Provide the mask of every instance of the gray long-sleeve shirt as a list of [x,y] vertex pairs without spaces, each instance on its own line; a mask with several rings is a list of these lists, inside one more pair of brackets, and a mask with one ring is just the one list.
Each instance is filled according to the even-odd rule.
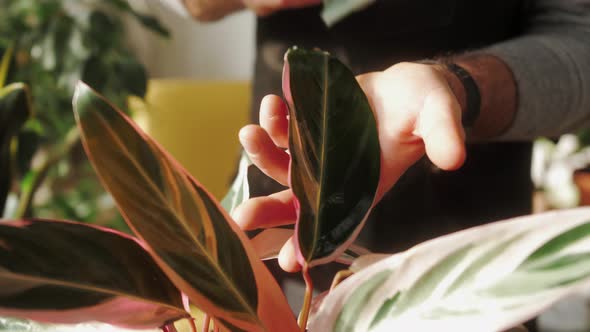
[[[512,70],[518,86],[518,110],[513,125],[498,139],[503,140],[530,140],[540,136],[554,137],[590,125],[590,0],[536,0],[533,4],[527,17],[524,34],[518,37],[489,47],[480,51],[498,56],[506,62]],[[164,3],[178,11],[182,0],[160,0]]]
[[521,36],[492,46],[484,50],[503,59],[513,71],[518,87],[519,106],[515,120],[511,127],[500,139],[507,140],[529,140],[538,136],[547,136],[552,137],[590,125],[590,0],[538,0],[533,6],[527,20],[525,33]]

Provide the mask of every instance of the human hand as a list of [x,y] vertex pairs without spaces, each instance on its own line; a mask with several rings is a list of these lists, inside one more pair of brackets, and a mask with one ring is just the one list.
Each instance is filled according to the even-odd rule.
[[295,8],[299,8],[311,6],[320,4],[323,0],[241,0],[245,6],[255,12],[257,15],[262,16],[268,15],[278,10]]
[[250,9],[258,15],[263,16],[268,15],[278,10],[293,8],[300,8],[320,4],[323,0],[185,0],[186,7],[193,17],[201,21],[215,21],[233,12],[246,8]]
[[[381,151],[381,173],[375,203],[391,188],[405,171],[425,154],[437,166],[445,170],[458,169],[465,160],[464,131],[461,122],[461,107],[464,91],[456,87],[461,86],[460,82],[452,81],[457,78],[448,73],[441,66],[410,63],[401,63],[390,68],[383,72],[376,72],[358,76],[357,80],[367,96],[376,118]],[[240,132],[240,140],[250,158],[263,172],[284,185],[288,185],[289,154],[282,149],[288,147],[288,110],[281,98],[276,96],[266,96],[262,102],[260,112],[260,126],[250,125],[243,128]],[[291,189],[264,197],[255,198],[246,202],[235,211],[234,218],[244,230],[272,227],[296,222],[296,216]],[[279,264],[287,271],[296,271],[299,267],[295,258],[295,247],[291,238],[283,247],[279,256]]]

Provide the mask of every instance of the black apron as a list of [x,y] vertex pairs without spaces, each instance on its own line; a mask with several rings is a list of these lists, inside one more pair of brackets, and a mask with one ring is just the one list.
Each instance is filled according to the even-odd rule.
[[[458,53],[475,49],[511,38],[519,33],[524,26],[530,5],[527,0],[502,0],[484,1],[462,0],[377,0],[373,5],[346,18],[328,30],[319,16],[320,7],[283,11],[258,20],[257,33],[257,51],[252,110],[252,121],[257,123],[260,102],[263,96],[271,93],[281,95],[281,77],[284,51],[293,45],[309,48],[319,47],[332,53],[349,66],[355,74],[383,70],[400,61],[410,61]],[[492,221],[530,213],[532,188],[530,176],[531,143],[508,142],[469,145],[466,163],[459,171],[447,172],[436,168],[425,158],[408,170],[374,210],[358,241],[370,249],[380,252],[396,252],[437,236]],[[258,176],[252,178],[253,196],[266,194],[279,188]]]

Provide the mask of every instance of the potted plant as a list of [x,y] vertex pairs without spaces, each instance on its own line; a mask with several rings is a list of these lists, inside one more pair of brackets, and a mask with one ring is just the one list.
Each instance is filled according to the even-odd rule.
[[[59,220],[17,220],[0,224],[0,284],[12,286],[0,289],[0,314],[60,323],[77,323],[92,320],[133,328],[159,327],[164,331],[174,331],[176,319],[190,318],[187,309],[190,302],[208,315],[202,331],[231,331],[323,331],[459,330],[498,331],[518,324],[590,281],[590,210],[582,209],[556,212],[493,223],[435,239],[395,255],[364,255],[351,264],[353,275],[335,287],[310,314],[312,281],[307,273],[311,267],[342,258],[366,218],[374,198],[379,170],[379,151],[375,122],[367,100],[351,72],[328,53],[295,49],[286,54],[284,94],[289,104],[290,120],[291,185],[297,198],[298,221],[294,232],[298,255],[308,287],[298,325],[276,282],[260,260],[281,245],[289,231],[270,229],[250,240],[231,219],[230,214],[156,142],[146,135],[127,117],[86,85],[79,83],[73,100],[76,119],[85,150],[105,188],[109,191],[136,236],[132,237],[108,229]],[[343,133],[366,138],[338,146],[333,139],[342,140]],[[241,201],[240,190],[231,194],[225,203]],[[347,105],[347,116],[333,105]],[[239,180],[234,189],[243,188]],[[322,82],[319,86],[308,82]]]
[[[28,88],[20,88],[22,100],[29,99],[28,104],[22,103],[13,107],[27,107],[28,111],[18,111],[21,117],[20,125],[2,123],[11,127],[12,133],[2,138],[3,162],[11,161],[1,176],[4,182],[0,189],[0,216],[19,218],[32,215],[86,221],[93,220],[98,223],[124,229],[124,224],[118,215],[110,212],[108,197],[100,186],[83,154],[71,112],[71,101],[77,80],[87,81],[123,110],[127,110],[126,101],[129,96],[144,97],[147,82],[145,69],[128,47],[125,40],[126,33],[122,21],[123,16],[131,16],[148,29],[162,36],[169,35],[155,18],[135,11],[124,0],[109,0],[105,1],[87,0],[77,1],[55,0],[40,1],[0,0],[0,54],[2,65],[0,72],[0,87],[14,83],[24,83]],[[8,101],[4,100],[6,114],[11,112]]]

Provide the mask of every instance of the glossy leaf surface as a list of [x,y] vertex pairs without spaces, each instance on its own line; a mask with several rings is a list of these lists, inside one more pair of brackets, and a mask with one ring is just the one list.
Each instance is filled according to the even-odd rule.
[[147,136],[124,115],[109,104],[84,84],[79,84],[74,101],[75,111],[83,142],[89,157],[104,185],[113,196],[122,213],[135,233],[148,244],[151,253],[174,283],[202,310],[221,322],[228,330],[275,331],[280,325],[284,331],[293,331],[297,327],[287,303],[273,278],[256,256],[246,237],[207,191],[199,184],[168,154],[157,143]]
[[188,315],[183,309],[181,293],[170,281],[150,256],[136,240],[111,230],[76,223],[40,220],[0,222],[0,315],[32,319],[43,322],[72,324],[93,321],[97,321],[132,328],[155,328]]
[[16,83],[0,88],[0,216],[2,213],[8,192],[9,192],[12,180],[12,164],[16,161],[12,160],[11,151],[11,143],[14,138],[30,116],[32,112],[29,102],[30,98],[28,89],[24,84]]
[[346,280],[327,296],[310,325],[310,331],[404,331],[408,326],[417,331],[504,331],[534,317],[558,300],[590,284],[590,207],[518,218],[473,228],[426,242],[407,251],[373,263]]
[[367,99],[351,71],[337,59],[324,52],[293,48],[287,52],[283,78],[283,91],[289,107],[289,150],[291,155],[290,176],[291,186],[296,198],[298,217],[296,232],[299,263],[311,266],[328,262],[339,256],[358,234],[374,201],[380,172],[380,152],[375,119]]

